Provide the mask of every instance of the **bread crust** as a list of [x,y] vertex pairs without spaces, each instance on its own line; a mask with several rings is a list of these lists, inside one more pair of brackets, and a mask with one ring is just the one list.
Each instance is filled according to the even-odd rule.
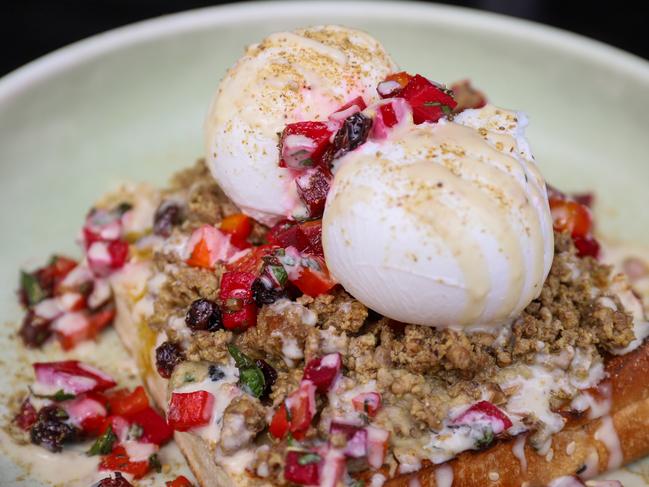
[[[391,478],[385,483],[385,487],[410,487],[417,484],[423,487],[464,487],[472,486],[515,487],[523,485],[527,487],[544,486],[557,477],[578,474],[585,478],[590,478],[611,469],[631,462],[649,454],[649,342],[645,341],[639,348],[623,356],[611,356],[606,359],[606,367],[611,385],[611,408],[603,418],[571,417],[563,430],[553,436],[551,452],[542,457],[526,442],[523,450],[515,453],[517,439],[501,441],[483,451],[467,451],[443,465],[429,465],[414,473]],[[167,381],[156,374],[153,359],[155,337],[145,324],[136,323],[130,299],[116,290],[116,298],[118,313],[115,326],[121,340],[132,355],[138,359],[138,365],[147,389],[161,409],[166,410]],[[201,487],[244,486],[249,483],[243,478],[233,479],[213,461],[213,456],[203,440],[189,433],[176,432],[174,437]],[[605,422],[611,422],[620,445],[621,457],[618,461],[601,434],[597,437]]]

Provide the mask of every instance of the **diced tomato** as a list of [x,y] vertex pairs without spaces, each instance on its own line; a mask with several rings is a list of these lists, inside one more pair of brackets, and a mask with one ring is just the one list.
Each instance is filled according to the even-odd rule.
[[269,427],[269,432],[274,438],[279,439],[283,439],[286,434],[289,430],[289,426],[290,426],[288,418],[287,409],[285,403],[282,403],[274,414]]
[[249,217],[241,213],[224,217],[219,227],[223,233],[230,235],[232,244],[240,248],[246,247],[250,245],[246,240],[250,235],[252,231],[252,223]]
[[83,430],[85,434],[94,435],[99,433],[104,423],[107,416],[107,411],[102,401],[93,397],[84,394],[63,403],[63,407],[68,415],[72,423]]
[[103,457],[98,468],[101,470],[117,471],[130,474],[136,479],[142,478],[150,469],[149,461],[139,461],[135,462],[130,460],[123,446],[116,446],[111,453]]
[[351,400],[355,410],[366,413],[370,418],[374,417],[380,409],[382,405],[381,399],[381,395],[377,392],[370,392],[366,393],[362,393],[356,396]]
[[295,247],[299,252],[313,255],[323,257],[323,252],[321,239],[322,233],[322,220],[318,219],[299,223],[286,220],[279,223],[270,229],[266,237],[270,243],[283,248],[291,247]]
[[243,255],[235,260],[227,263],[226,268],[227,271],[245,272],[257,275],[259,274],[264,264],[264,258],[272,254],[278,248],[277,245],[271,245],[267,244],[252,248],[248,251],[244,253],[242,252]]
[[214,396],[210,393],[206,391],[198,391],[189,393],[172,393],[172,395],[167,416],[168,423],[171,428],[178,431],[185,431],[208,424],[211,418],[214,400]]
[[436,122],[441,118],[451,113],[457,104],[451,95],[435,85],[421,75],[415,75],[398,95],[409,102],[413,111],[413,120],[415,124],[420,124],[426,122]]
[[150,407],[144,409],[130,414],[128,418],[132,423],[140,425],[143,431],[140,441],[147,443],[152,443],[160,446],[168,442],[173,437],[173,429],[169,426],[164,418],[156,411]]
[[454,111],[457,113],[467,109],[477,109],[485,106],[487,102],[486,96],[480,91],[474,88],[469,80],[462,80],[452,85],[451,89],[455,98],[457,105]]
[[253,298],[252,285],[258,275],[248,272],[243,272],[231,271],[223,274],[221,281],[220,293],[219,295],[222,302],[222,317],[223,325],[226,329],[233,330],[243,330],[256,325],[257,307]]
[[186,477],[181,475],[172,481],[167,481],[166,483],[166,487],[193,487],[193,485]]
[[592,226],[592,219],[588,208],[574,201],[568,200],[551,198],[549,202],[554,224],[555,231],[560,232],[568,232],[574,237],[584,237],[590,233]]
[[60,389],[67,393],[78,394],[91,391],[103,391],[113,387],[117,384],[112,378],[100,370],[81,362],[74,360],[68,360],[59,362],[33,363],[37,382],[50,388],[55,391]]
[[320,271],[310,267],[303,267],[298,277],[291,281],[301,292],[312,297],[315,297],[328,292],[337,284],[330,276],[323,259],[315,258],[320,267]]
[[98,435],[102,435],[107,431],[110,426],[113,432],[120,441],[125,441],[127,438],[129,429],[131,425],[129,421],[123,417],[114,415],[106,417],[100,428]]
[[320,485],[320,468],[321,458],[317,453],[313,452],[288,451],[285,460],[284,476],[287,481],[300,485],[312,486],[316,486]]
[[108,401],[111,413],[127,417],[149,407],[149,401],[143,386],[139,386],[130,392],[126,389],[122,389],[115,391],[108,396]]
[[289,429],[295,438],[299,439],[298,435],[306,433],[316,412],[315,397],[316,387],[310,380],[303,380],[298,389],[291,394],[286,400],[287,407],[290,414],[290,424]]
[[386,127],[391,127],[397,124],[398,121],[392,103],[387,103],[380,106],[379,109],[383,122]]
[[488,423],[494,434],[498,434],[508,429],[512,426],[512,421],[503,411],[493,404],[487,401],[479,401],[470,407],[458,417],[453,420],[453,424],[461,424]]
[[28,397],[22,403],[20,409],[18,413],[14,418],[15,423],[23,430],[29,430],[37,420],[37,411],[31,403]]
[[354,106],[358,108],[358,111],[363,111],[367,106],[365,101],[362,96],[358,96],[347,103],[335,111],[337,112],[343,112],[348,109]]
[[591,236],[574,236],[573,239],[574,244],[577,249],[577,253],[579,257],[589,257],[598,258],[600,251],[600,245],[596,239]]
[[112,323],[116,315],[116,310],[114,306],[109,306],[104,308],[100,311],[94,312],[89,314],[90,327],[93,332],[93,338],[101,331]]
[[280,166],[296,169],[303,169],[318,166],[327,166],[333,156],[333,151],[330,139],[334,132],[327,123],[321,122],[307,121],[288,124],[282,133],[280,139]]
[[310,360],[305,367],[303,377],[306,380],[310,380],[316,387],[319,392],[327,392],[332,386],[339,374],[341,369],[342,363],[341,355],[338,353],[333,353],[321,357]]
[[295,180],[298,195],[307,208],[309,217],[314,218],[321,217],[324,211],[326,200],[330,187],[330,177],[327,171],[319,167],[307,171]]

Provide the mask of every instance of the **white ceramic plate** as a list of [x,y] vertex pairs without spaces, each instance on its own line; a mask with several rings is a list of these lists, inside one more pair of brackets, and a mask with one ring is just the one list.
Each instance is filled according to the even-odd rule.
[[[566,189],[595,190],[600,198],[597,209],[599,230],[610,239],[649,245],[649,136],[649,63],[608,46],[544,26],[470,10],[407,2],[283,3],[268,2],[226,6],[173,15],[112,31],[62,49],[22,68],[0,80],[0,227],[3,231],[0,248],[0,316],[8,323],[0,330],[1,402],[12,392],[16,375],[29,373],[24,364],[30,360],[12,338],[20,314],[14,295],[19,267],[44,260],[53,250],[75,253],[73,239],[89,206],[97,196],[125,178],[163,183],[174,170],[187,165],[201,155],[201,125],[211,94],[225,70],[242,52],[243,46],[275,31],[322,23],[338,23],[364,29],[379,38],[404,69],[422,72],[442,82],[469,77],[498,105],[525,110],[531,118],[529,137],[541,168],[551,182]],[[0,457],[0,485],[40,485],[26,478],[8,457]],[[645,485],[639,476],[624,474],[626,485]],[[0,416],[8,413],[0,404]]]

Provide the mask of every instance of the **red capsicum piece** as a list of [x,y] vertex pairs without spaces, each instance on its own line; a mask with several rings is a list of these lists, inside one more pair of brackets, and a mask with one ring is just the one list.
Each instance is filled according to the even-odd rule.
[[269,427],[269,431],[272,436],[278,439],[282,439],[289,431],[295,439],[299,440],[303,439],[308,429],[315,414],[315,395],[316,387],[310,380],[303,380],[298,390],[289,395],[284,403],[278,408],[273,417]]
[[591,231],[592,225],[592,219],[589,211],[587,207],[575,201],[566,199],[550,198],[549,202],[553,221],[554,229],[558,232],[568,232],[574,237],[584,237]]
[[398,95],[409,102],[413,111],[413,120],[415,124],[420,124],[426,122],[436,122],[441,118],[450,114],[455,108],[457,104],[453,97],[421,75],[415,75],[408,83]]
[[351,400],[355,410],[359,411],[364,413],[371,418],[375,416],[380,409],[382,405],[381,399],[381,395],[377,392],[370,392],[366,393],[362,393],[356,396]]
[[221,281],[220,294],[219,294],[222,304],[222,317],[223,325],[226,329],[233,330],[244,330],[253,326],[256,324],[257,308],[253,298],[252,285],[258,275],[248,272],[243,272],[231,271],[223,274]]
[[319,268],[307,266],[303,266],[298,277],[291,281],[301,292],[312,297],[315,297],[328,292],[337,284],[331,277],[323,259],[315,256],[312,259]]
[[313,452],[307,452],[289,451],[286,456],[285,463],[284,476],[287,481],[300,485],[313,486],[320,485],[320,466],[321,460],[320,456]]
[[214,396],[210,393],[206,391],[198,391],[189,393],[172,393],[172,395],[167,416],[168,423],[171,428],[178,431],[185,431],[208,424],[211,418],[214,400]]
[[128,419],[131,423],[140,425],[143,431],[140,441],[147,443],[152,443],[160,446],[168,442],[173,437],[173,429],[169,426],[164,418],[156,411],[151,406],[128,415]]
[[149,406],[149,401],[143,386],[138,386],[133,391],[129,391],[126,389],[121,389],[113,392],[107,398],[111,414],[122,415],[127,417],[133,414],[148,408]]
[[288,124],[282,133],[280,139],[280,166],[285,167],[302,170],[306,168],[313,167],[321,165],[326,166],[333,156],[333,151],[330,139],[333,134],[333,131],[326,122],[307,121]]
[[139,461],[135,462],[130,460],[124,447],[122,446],[116,446],[111,453],[103,457],[99,466],[100,470],[104,470],[117,471],[130,474],[136,479],[142,478],[150,469],[149,461]]
[[218,228],[225,234],[230,235],[232,244],[240,248],[245,248],[251,245],[246,241],[252,231],[252,223],[249,217],[241,213],[237,214],[234,214],[224,218]]
[[166,487],[193,487],[193,485],[186,477],[181,475],[176,478],[172,481],[170,481],[166,482]]
[[78,394],[85,392],[95,391],[103,391],[115,386],[116,382],[109,376],[100,370],[76,360],[68,360],[66,361],[33,363],[37,382],[56,390],[60,389],[67,393]]

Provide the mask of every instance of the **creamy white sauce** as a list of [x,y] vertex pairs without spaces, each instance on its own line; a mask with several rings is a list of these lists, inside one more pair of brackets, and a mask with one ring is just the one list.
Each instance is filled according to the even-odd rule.
[[582,478],[587,479],[591,478],[595,476],[599,473],[599,456],[597,451],[595,448],[591,448],[584,462],[584,466],[586,467],[583,472],[578,475]]
[[519,435],[515,440],[512,447],[512,451],[515,457],[519,460],[521,473],[527,473],[527,461],[525,451],[526,435]]
[[368,487],[382,487],[386,481],[387,479],[383,474],[377,473],[372,476]]
[[272,304],[268,307],[276,314],[284,314],[285,312],[297,314],[302,324],[309,326],[315,326],[317,322],[317,314],[303,305],[287,299],[281,299]]
[[612,419],[609,415],[602,418],[601,423],[595,434],[595,439],[601,442],[605,445],[608,452],[608,457],[607,468],[610,470],[617,468],[622,465],[623,459],[623,455],[620,444],[619,438]]

